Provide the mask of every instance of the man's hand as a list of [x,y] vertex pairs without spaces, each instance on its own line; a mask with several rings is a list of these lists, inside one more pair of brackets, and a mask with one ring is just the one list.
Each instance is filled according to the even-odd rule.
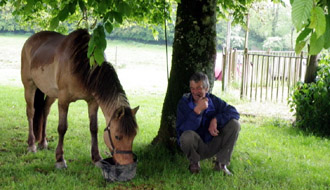
[[194,107],[194,112],[197,114],[199,114],[204,111],[204,110],[208,108],[208,98],[204,97],[200,99],[199,99],[195,108]]
[[211,135],[214,136],[218,136],[219,132],[217,129],[217,122],[216,118],[213,118],[211,121],[208,129]]

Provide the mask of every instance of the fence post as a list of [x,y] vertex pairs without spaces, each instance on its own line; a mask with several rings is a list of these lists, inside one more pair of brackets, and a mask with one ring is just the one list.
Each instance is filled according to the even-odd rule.
[[237,70],[237,50],[235,47],[232,57],[232,80],[235,81],[236,81],[237,77],[236,78],[237,73],[236,68]]
[[[303,56],[303,52],[301,52],[300,62],[299,67],[299,79],[300,81],[304,81],[304,78],[303,80],[301,79],[302,73],[302,66]],[[309,64],[308,61],[305,63]]]
[[246,66],[248,63],[247,57],[248,53],[248,49],[246,48],[245,47],[243,58],[242,73],[242,80],[241,84],[240,97],[242,100],[244,92],[244,88],[245,84],[244,86],[245,78]]
[[223,48],[223,53],[224,51],[223,57],[222,72],[222,91],[225,91],[226,89],[226,83],[225,85],[226,81],[226,72],[225,72],[227,60],[227,52],[228,54],[227,48]]
[[253,95],[252,97],[253,91],[253,84],[254,72],[255,58],[255,54],[252,54],[251,69],[251,78],[250,93],[250,101],[252,101],[252,99]]
[[232,77],[232,70],[233,64],[232,62],[233,58],[232,60],[233,49],[231,48],[229,48],[229,52],[228,57],[229,55],[228,62],[228,85],[230,86],[231,81]]

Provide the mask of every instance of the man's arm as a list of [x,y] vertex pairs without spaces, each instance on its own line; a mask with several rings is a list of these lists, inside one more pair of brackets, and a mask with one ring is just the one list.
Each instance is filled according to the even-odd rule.
[[179,130],[182,132],[188,130],[197,130],[199,127],[201,122],[202,116],[199,114],[195,113],[195,111],[189,107],[187,102],[183,99],[181,99],[178,104],[177,111],[176,126],[177,130]]
[[218,136],[219,132],[217,128],[217,119],[215,118],[213,118],[210,123],[208,130],[211,135],[214,136]]
[[230,105],[224,101],[219,98],[215,96],[213,96],[212,100],[216,109],[216,113],[217,112],[215,117],[217,121],[218,127],[222,128],[223,127],[232,119],[236,119],[237,121],[240,117],[239,114],[236,109],[236,108]]

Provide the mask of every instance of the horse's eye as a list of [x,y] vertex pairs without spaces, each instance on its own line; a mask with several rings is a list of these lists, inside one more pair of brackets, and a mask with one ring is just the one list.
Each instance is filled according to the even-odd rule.
[[121,140],[121,137],[117,136],[114,137],[118,140]]

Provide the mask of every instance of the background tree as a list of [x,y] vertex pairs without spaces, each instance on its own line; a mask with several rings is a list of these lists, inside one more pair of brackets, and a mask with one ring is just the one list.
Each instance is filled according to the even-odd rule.
[[292,23],[290,19],[287,18],[292,17],[290,13],[291,7],[287,5],[277,3],[263,2],[254,3],[249,11],[250,16],[249,37],[249,49],[270,50],[292,50],[292,46],[290,42],[295,37],[294,33],[291,37],[291,29]]

